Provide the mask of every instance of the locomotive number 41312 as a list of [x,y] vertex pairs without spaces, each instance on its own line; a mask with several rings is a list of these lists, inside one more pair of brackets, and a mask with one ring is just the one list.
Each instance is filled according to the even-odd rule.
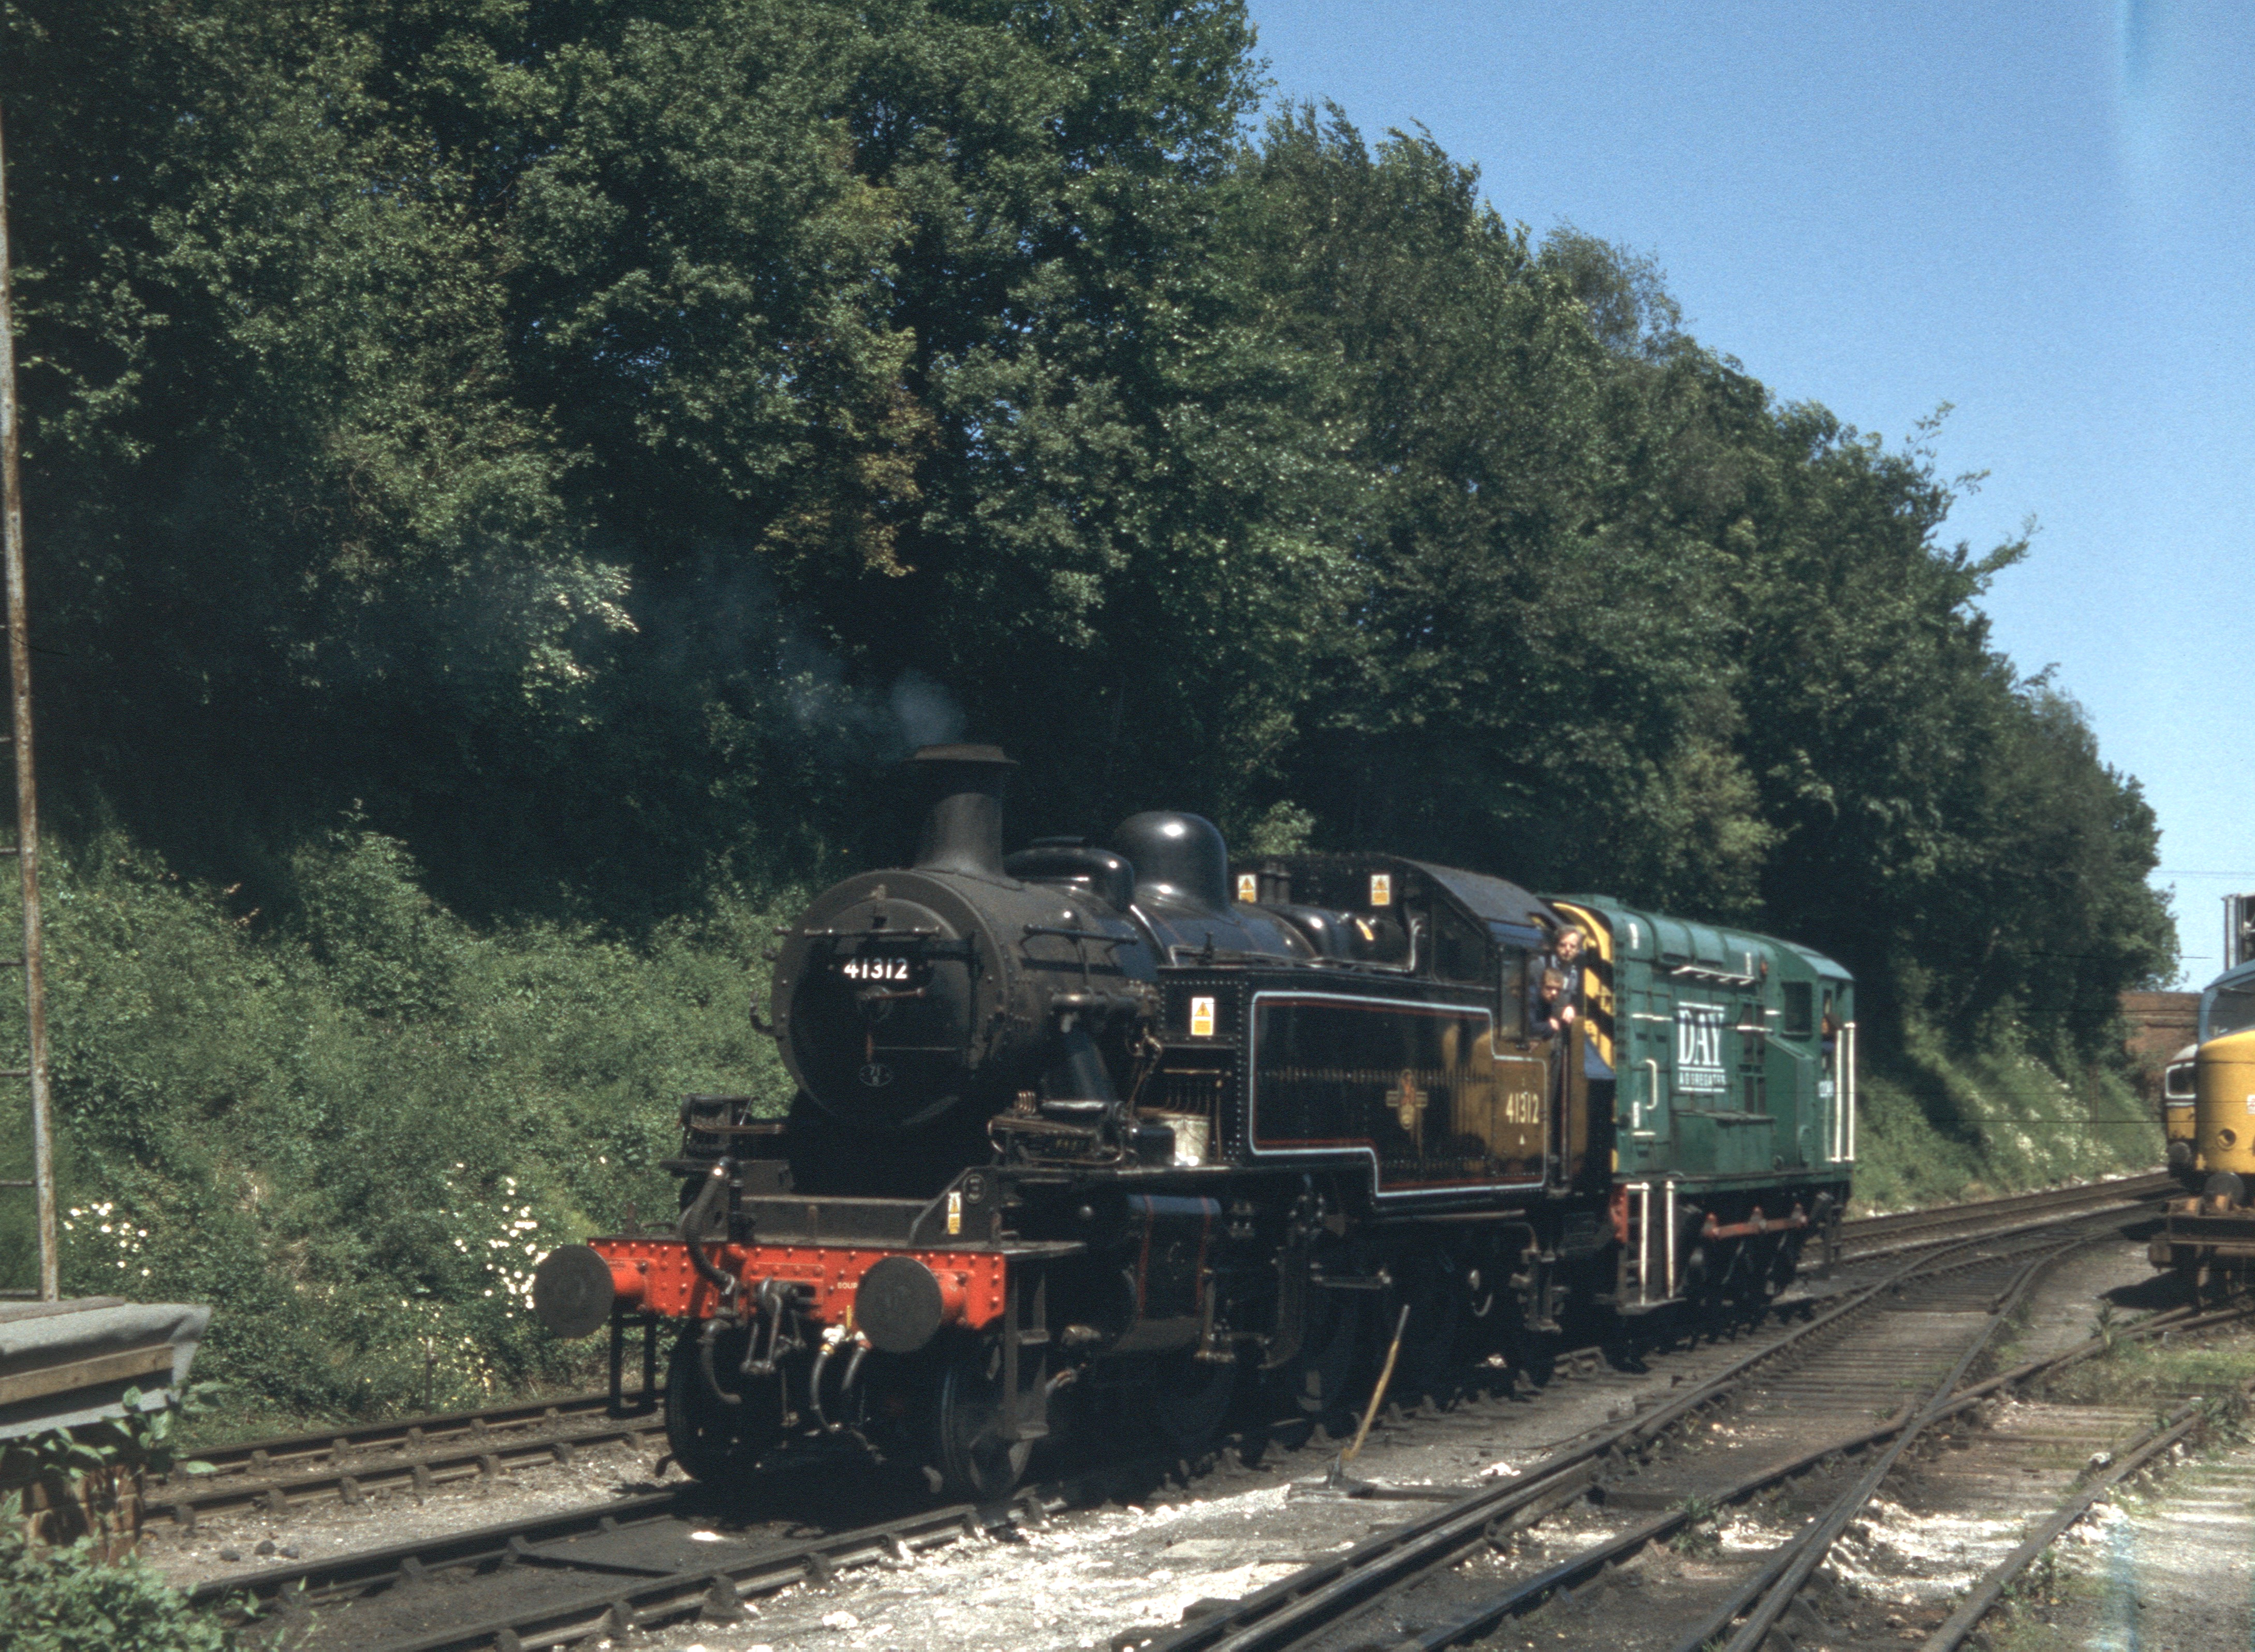
[[839,966],[839,974],[847,979],[867,982],[906,982],[911,978],[911,964],[905,957],[858,957],[844,961]]

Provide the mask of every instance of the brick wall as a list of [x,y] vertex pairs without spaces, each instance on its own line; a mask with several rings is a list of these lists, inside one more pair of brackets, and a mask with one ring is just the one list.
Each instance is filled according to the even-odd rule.
[[2178,1050],[2193,1040],[2195,1034],[2199,996],[2197,992],[2132,991],[2122,994],[2121,1007],[2129,1029],[2125,1046],[2137,1071],[2142,1091],[2158,1102],[2161,1068]]

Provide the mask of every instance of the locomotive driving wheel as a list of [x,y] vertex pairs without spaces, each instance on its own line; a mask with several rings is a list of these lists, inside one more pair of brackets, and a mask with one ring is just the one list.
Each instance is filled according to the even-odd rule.
[[1405,1403],[1415,1397],[1432,1394],[1447,1384],[1465,1312],[1468,1292],[1459,1259],[1444,1245],[1422,1246],[1395,1260],[1396,1300],[1409,1309],[1393,1392]]
[[[747,1334],[741,1327],[716,1331],[710,1343],[710,1361],[702,1334],[685,1334],[675,1343],[670,1360],[663,1407],[669,1451],[684,1472],[699,1480],[721,1480],[748,1466],[773,1443],[780,1429],[780,1394],[773,1379],[746,1378],[738,1371],[747,1344]],[[716,1382],[734,1399],[733,1404],[715,1392]]]
[[1303,1416],[1317,1418],[1344,1412],[1355,1373],[1362,1318],[1359,1298],[1348,1293],[1317,1290],[1310,1293],[1306,1340],[1299,1352],[1275,1369],[1270,1377]]
[[1198,1361],[1190,1350],[1184,1350],[1159,1356],[1152,1364],[1144,1410],[1153,1432],[1169,1451],[1191,1458],[1211,1446],[1227,1418],[1237,1390],[1238,1368],[1233,1362]]
[[[985,1502],[1005,1497],[1023,1475],[1031,1454],[1031,1440],[1007,1438],[1003,1351],[997,1336],[965,1336],[942,1353],[931,1424],[931,1454],[945,1492],[968,1501]],[[1030,1420],[1040,1420],[1043,1385],[1041,1361],[1029,1358],[1021,1364],[1019,1382],[1021,1412]]]

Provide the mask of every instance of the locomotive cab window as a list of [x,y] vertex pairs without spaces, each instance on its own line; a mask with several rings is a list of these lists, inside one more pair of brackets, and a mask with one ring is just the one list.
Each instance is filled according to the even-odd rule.
[[1789,981],[1782,984],[1782,1012],[1779,1031],[1782,1036],[1806,1039],[1815,1031],[1814,991],[1811,983]]
[[1527,1003],[1530,956],[1526,948],[1506,944],[1498,948],[1500,959],[1499,1002],[1495,1024],[1496,1040],[1524,1041],[1527,1037]]
[[1486,937],[1451,907],[1437,902],[1431,914],[1435,973],[1442,979],[1485,985],[1488,973],[1488,948]]

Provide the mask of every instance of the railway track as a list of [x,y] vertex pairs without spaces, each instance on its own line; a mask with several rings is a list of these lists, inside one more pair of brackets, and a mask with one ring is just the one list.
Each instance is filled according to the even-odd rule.
[[[1047,1522],[1063,1496],[1031,1490],[1002,1505],[927,1507],[809,1537],[789,1535],[788,1522],[723,1516],[693,1491],[656,1494],[263,1572],[252,1578],[208,1585],[191,1593],[195,1604],[223,1609],[248,1599],[278,1628],[283,1644],[350,1647],[368,1652],[448,1652],[448,1648],[495,1648],[517,1652],[693,1617],[729,1623],[747,1617],[746,1601],[798,1584],[825,1585],[847,1567],[902,1564],[931,1549]],[[473,1600],[460,1586],[474,1579],[480,1585]]]
[[[1122,1636],[1118,1652],[1141,1645],[1154,1652],[1276,1652],[1312,1646],[1378,1611],[1437,1620],[1437,1646],[1472,1636],[1678,1530],[1690,1519],[1697,1490],[1655,1487],[1626,1470],[1644,1461],[1672,1432],[1690,1426],[1732,1402],[1788,1405],[1815,1390],[1869,1413],[1874,1396],[1892,1394],[1904,1368],[1931,1358],[1931,1350],[1906,1345],[1889,1327],[1862,1326],[1866,1334],[1848,1343],[1845,1361],[1792,1360],[1831,1343],[1911,1283],[1957,1284],[1960,1273],[1974,1272],[1973,1288],[1985,1303],[1996,1298],[1991,1258],[1976,1258],[1964,1267],[1954,1250],[1907,1262],[1774,1341],[1749,1352],[1664,1405],[1570,1445],[1517,1480],[1373,1536],[1353,1548],[1190,1624],[1138,1641]],[[1627,1507],[1658,1501],[1668,1509],[1600,1546],[1519,1581],[1501,1595],[1472,1604],[1421,1602],[1410,1598],[1470,1552],[1591,1497],[1594,1494]],[[1761,1465],[1762,1485],[1786,1479],[1904,1425],[1900,1413],[1880,1430],[1829,1433],[1810,1449]],[[1788,1361],[1792,1366],[1755,1396],[1756,1378]]]
[[302,1505],[334,1500],[355,1507],[378,1492],[401,1491],[420,1495],[450,1482],[499,1477],[514,1468],[538,1463],[570,1463],[580,1451],[604,1446],[640,1444],[664,1437],[663,1418],[650,1406],[615,1415],[604,1394],[567,1396],[551,1402],[419,1418],[356,1430],[275,1438],[206,1452],[212,1474],[170,1477],[149,1499],[150,1513],[168,1515],[175,1527],[193,1530],[199,1518],[250,1509],[280,1519]]
[[[225,1580],[198,1592],[207,1603],[244,1595],[284,1620],[295,1642],[397,1652],[553,1646],[696,1617],[729,1622],[756,1596],[860,1566],[903,1564],[923,1551],[1045,1524],[1058,1510],[1119,1492],[1118,1467],[1026,1493],[1005,1506],[911,1507],[806,1537],[754,1512],[727,1512],[701,1491],[646,1497]],[[1725,1404],[1802,1406],[1809,1391],[1844,1392],[1839,1376],[1810,1365],[1809,1350],[1832,1347],[1915,1281],[1978,1304],[1997,1323],[1999,1296],[2046,1257],[2072,1247],[2032,1234],[2022,1206],[2014,1238],[1995,1244],[1968,1241],[1903,1262],[1826,1305],[1809,1305],[1802,1324],[1753,1336],[1746,1348],[1708,1345],[1696,1363],[1719,1367],[1661,1406],[1568,1443],[1523,1480],[1449,1503],[1338,1558],[1322,1578],[1300,1578],[1247,1597],[1226,1614],[1152,1639],[1179,1652],[1311,1645],[1331,1628],[1328,1607],[1356,1608],[1416,1583],[1488,1535],[1540,1519],[1608,1482],[1630,1502],[1662,1494],[1619,1474],[1621,1465]],[[1867,1345],[1833,1352],[1884,1390],[1932,1351],[1904,1350],[1895,1327],[1867,1327]],[[1905,1429],[1900,1416],[1851,1441],[1829,1438],[1802,1460],[1766,1466],[1764,1484],[1805,1473],[1824,1460],[1881,1446]],[[1954,1396],[1966,1405],[2025,1374],[2009,1373]],[[1665,1515],[1639,1541],[1672,1530]],[[1872,1392],[1857,1391],[1850,1403],[1870,1409]],[[1452,1411],[1434,1426],[1464,1421]]]
[[[2087,1477],[2041,1520],[2012,1553],[1984,1574],[1959,1605],[1922,1643],[1919,1652],[1957,1652],[2009,1590],[2053,1544],[2118,1487],[2147,1474],[2177,1446],[2197,1438],[2209,1419],[2199,1403],[2188,1401],[2175,1407],[2119,1450],[2103,1471]],[[2243,1407],[2255,1385],[2239,1390]]]
[[[219,1581],[196,1592],[207,1604],[233,1597],[297,1626],[298,1638],[319,1646],[348,1623],[336,1644],[397,1652],[563,1645],[583,1637],[696,1616],[727,1620],[752,1597],[859,1565],[900,1565],[922,1550],[1043,1523],[1057,1509],[1119,1493],[1123,1471],[1117,1466],[994,1506],[903,1507],[872,1524],[862,1509],[811,1538],[755,1512],[723,1511],[701,1490],[641,1497]],[[274,1504],[277,1489],[292,1506],[351,1482],[362,1495],[383,1485],[432,1483],[553,1456],[573,1440],[632,1438],[660,1428],[655,1418],[615,1419],[601,1396],[407,1421],[358,1432],[244,1444],[228,1455],[221,1483],[197,1487],[187,1510]],[[1923,1253],[1831,1299],[1802,1304],[1802,1325],[1741,1334],[1746,1347],[1707,1345],[1687,1365],[1719,1368],[1661,1407],[1569,1444],[1536,1474],[1470,1509],[1444,1507],[1437,1515],[1458,1537],[1530,1522],[1588,1493],[1613,1463],[1718,1405],[1753,1372],[1821,1341],[1909,1278],[1995,1271],[1978,1242],[1914,1236],[1894,1222],[1893,1242]],[[2016,1198],[1995,1214],[2023,1249],[2043,1227],[2041,1203]],[[1594,1348],[1562,1355],[1560,1376],[1604,1381],[1610,1373]],[[1153,1485],[1169,1465],[1128,1464],[1125,1478]],[[1479,1401],[1418,1427],[1466,1426]],[[1184,1648],[1220,1644],[1206,1623]],[[2088,1208],[2090,1194],[2069,1189],[2057,1204]],[[2121,1202],[2125,1184],[2109,1184],[2106,1208]],[[1818,1457],[1865,1447],[1830,1441]],[[1418,1576],[1442,1563],[1429,1560],[1408,1568]],[[368,1458],[391,1459],[372,1472]]]
[[2023,1220],[2055,1217],[2079,1209],[2095,1210],[2161,1198],[2178,1186],[2168,1172],[2156,1172],[1957,1205],[1853,1219],[1842,1223],[1841,1260],[1859,1261],[1895,1254],[1916,1246],[1990,1232]]
[[[1753,1351],[1665,1407],[1572,1445],[1507,1488],[1479,1492],[1182,1626],[1115,1637],[1115,1652],[1289,1652],[1353,1645],[1428,1652],[1478,1640],[1725,1508],[1807,1478],[1834,1480],[1796,1531],[1669,1643],[1678,1652],[1715,1646],[1744,1652],[1760,1647],[1828,1552],[1923,1432],[2010,1388],[2053,1373],[2110,1345],[2101,1338],[1970,1384],[1963,1379],[2040,1270],[2098,1236],[2048,1241],[2031,1233],[2003,1244],[1973,1240],[1905,1264],[1775,1344]],[[1593,1500],[1612,1513],[1654,1512],[1498,1588],[1452,1573],[1469,1555],[1499,1546],[1549,1516]],[[1681,1435],[1726,1405],[1739,1432],[1762,1432],[1765,1421],[1790,1420],[1760,1446],[1660,1458],[1664,1435]],[[2214,1326],[2244,1316],[2177,1309],[2111,1334],[2113,1341]],[[2138,1446],[2145,1461],[2185,1435],[2181,1416]],[[1970,1336],[1962,1322],[1971,1314],[1981,1321]]]
[[[2248,1488],[2255,1480],[2255,1460],[2242,1422],[2255,1397],[2255,1381],[2237,1382],[2224,1396],[2206,1385],[2162,1376],[2133,1432],[2065,1484],[2053,1486],[2054,1501],[2029,1513],[2020,1542],[1968,1586],[1922,1643],[1920,1652],[1954,1652],[1977,1637],[1999,1638],[1984,1620],[2009,1600],[2014,1614],[2041,1613],[2062,1641],[2132,1645],[2223,1644],[2246,1641],[2250,1619],[2243,1595],[2226,1582],[2243,1568],[2251,1522]],[[2039,1563],[2055,1559],[2053,1546],[2109,1494],[2129,1485],[2142,1495],[2122,1502],[2069,1565],[2094,1586],[2065,1597]],[[2187,1449],[2205,1437],[2221,1449],[2193,1459]],[[2076,1628],[2061,1624],[2056,1613],[2087,1620]],[[2209,1431],[2223,1419],[2221,1439]]]
[[[150,1511],[188,1530],[200,1518],[248,1510],[281,1518],[296,1508],[332,1500],[353,1506],[380,1489],[423,1494],[444,1484],[501,1475],[514,1468],[550,1461],[569,1462],[577,1451],[606,1445],[656,1443],[664,1434],[654,1390],[624,1416],[611,1412],[605,1394],[593,1393],[248,1441],[199,1452],[214,1472],[192,1478],[179,1474],[151,1491]],[[1862,1263],[2066,1211],[2134,1203],[2165,1193],[2174,1185],[2164,1172],[1929,1210],[1856,1219],[1843,1223],[1842,1262]],[[1555,1368],[1564,1375],[1591,1375],[1603,1368],[1602,1350],[1585,1346],[1559,1354]]]

